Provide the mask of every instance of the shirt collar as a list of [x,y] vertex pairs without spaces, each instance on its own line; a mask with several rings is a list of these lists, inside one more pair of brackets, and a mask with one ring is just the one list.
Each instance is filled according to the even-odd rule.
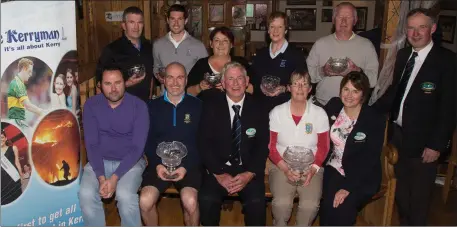
[[128,40],[128,38],[125,34],[125,32],[123,35],[124,37],[135,49],[140,50],[141,50],[142,42],[141,36],[139,39],[138,42],[138,47],[133,44],[129,38]]
[[270,43],[269,50],[269,51],[271,58],[275,58],[277,56],[281,53],[284,53],[286,50],[288,46],[288,41],[286,40],[284,40],[284,42],[281,48],[275,53],[272,52],[272,43]]
[[[352,34],[350,38],[348,39],[351,40],[352,40],[356,35],[353,31]],[[336,35],[336,31],[334,34],[335,39],[338,40],[339,40],[337,36]]]
[[[291,119],[294,117],[292,117],[291,106],[291,98],[286,104],[287,117]],[[301,119],[304,119],[305,117],[305,116],[309,115],[311,102],[309,101],[306,102],[305,110],[302,116],[301,115]]]
[[246,95],[244,94],[242,99],[238,102],[236,103],[233,101],[226,95],[227,102],[230,110],[231,108],[232,110],[232,106],[235,105],[240,105],[240,114],[239,112],[240,116],[242,111],[245,98]]
[[171,34],[171,30],[169,33],[168,31],[168,38],[171,42],[179,44],[184,40],[187,38],[188,33],[185,29],[184,31],[184,34],[181,40],[180,41],[176,41],[175,38],[174,40]]
[[129,93],[125,92],[120,104],[116,107],[114,108],[113,109],[110,105],[108,100],[104,94],[103,93],[101,94],[103,97],[103,102],[105,103],[106,107],[110,109],[111,110],[123,108],[121,107],[125,105],[128,94]]
[[[169,100],[167,90],[165,90],[164,93],[164,100],[169,103],[173,105],[175,105]],[[176,105],[176,106],[182,102],[184,98],[185,94],[186,93],[184,93],[181,98],[180,100]]]
[[[417,50],[419,60],[423,62],[427,56],[428,54],[431,50],[434,44],[433,41],[430,41],[430,43],[422,49],[418,51]],[[415,52],[414,48],[412,48],[411,54],[411,56],[413,52]]]

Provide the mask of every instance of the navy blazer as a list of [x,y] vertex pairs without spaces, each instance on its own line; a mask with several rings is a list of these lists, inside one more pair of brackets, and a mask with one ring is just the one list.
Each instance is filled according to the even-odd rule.
[[[346,179],[341,187],[351,193],[374,194],[379,190],[382,177],[381,156],[384,140],[384,135],[386,123],[386,119],[383,115],[379,113],[373,108],[367,105],[363,105],[357,120],[351,132],[347,138],[342,159],[342,163]],[[334,123],[343,107],[343,103],[339,97],[335,97],[330,100],[324,108],[329,118],[329,123],[331,127]],[[331,151],[333,151],[333,142],[331,142]],[[334,168],[330,166],[326,168]]]

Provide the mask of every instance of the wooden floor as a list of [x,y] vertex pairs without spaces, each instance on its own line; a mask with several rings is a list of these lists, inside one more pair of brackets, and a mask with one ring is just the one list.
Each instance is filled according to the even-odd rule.
[[[457,190],[451,191],[448,201],[445,205],[441,199],[441,186],[437,185],[434,192],[431,210],[429,214],[429,221],[428,225],[437,226],[457,226]],[[182,212],[176,212],[181,209],[179,199],[175,198],[163,198],[159,203],[159,225],[164,226],[178,226],[183,225],[183,221]],[[222,211],[220,225],[224,226],[228,225],[237,226],[243,226],[243,216],[241,213],[241,207],[239,202],[235,202],[232,211]],[[108,226],[120,226],[120,220],[114,201],[105,205],[106,222]],[[267,225],[272,226],[271,209],[271,204],[269,204],[267,210]],[[391,225],[397,226],[399,225],[398,216],[394,211],[394,217]],[[364,226],[368,225],[360,216],[357,221],[357,226]],[[290,220],[290,225],[294,224],[294,219]],[[318,220],[313,225],[319,225]],[[294,209],[295,212],[296,207]]]

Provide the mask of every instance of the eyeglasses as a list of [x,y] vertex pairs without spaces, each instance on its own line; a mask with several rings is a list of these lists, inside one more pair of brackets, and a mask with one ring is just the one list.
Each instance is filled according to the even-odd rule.
[[296,83],[289,85],[294,88],[300,88],[298,87],[307,88],[311,85],[308,83]]

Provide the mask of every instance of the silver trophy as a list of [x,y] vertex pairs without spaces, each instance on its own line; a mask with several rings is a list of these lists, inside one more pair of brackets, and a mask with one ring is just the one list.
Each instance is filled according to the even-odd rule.
[[142,77],[144,75],[145,71],[145,66],[142,64],[136,64],[138,65],[134,65],[129,69],[128,70],[128,74],[129,78],[132,77],[137,77],[135,78]]
[[328,65],[329,64],[332,71],[333,72],[337,74],[344,72],[348,67],[348,58],[334,58],[330,57],[328,61]]
[[[314,162],[314,155],[312,150],[308,148],[306,148],[302,146],[288,146],[283,154],[283,159],[288,165],[290,169],[294,172],[298,172],[302,176],[306,175],[308,173],[309,169]],[[296,182],[292,182],[290,183],[295,183],[296,186],[301,185],[305,182],[300,178],[301,179]]]
[[157,75],[160,79],[164,80],[162,79],[165,79],[166,75],[166,67],[160,67],[159,66]]
[[174,175],[170,175],[176,168],[176,167],[180,165],[182,160],[187,154],[187,150],[186,146],[182,143],[177,141],[173,141],[171,142],[163,142],[159,144],[156,150],[156,154],[162,159],[162,164],[166,167],[169,174],[165,177],[168,179],[173,179],[177,177]]
[[274,93],[279,85],[280,85],[280,78],[276,76],[268,75],[266,75],[262,77],[261,85],[264,89],[265,90],[270,93]]
[[221,76],[222,78],[221,74],[211,73],[211,74],[207,72],[205,73],[204,74],[204,79],[213,87],[217,85],[217,84],[221,82]]

